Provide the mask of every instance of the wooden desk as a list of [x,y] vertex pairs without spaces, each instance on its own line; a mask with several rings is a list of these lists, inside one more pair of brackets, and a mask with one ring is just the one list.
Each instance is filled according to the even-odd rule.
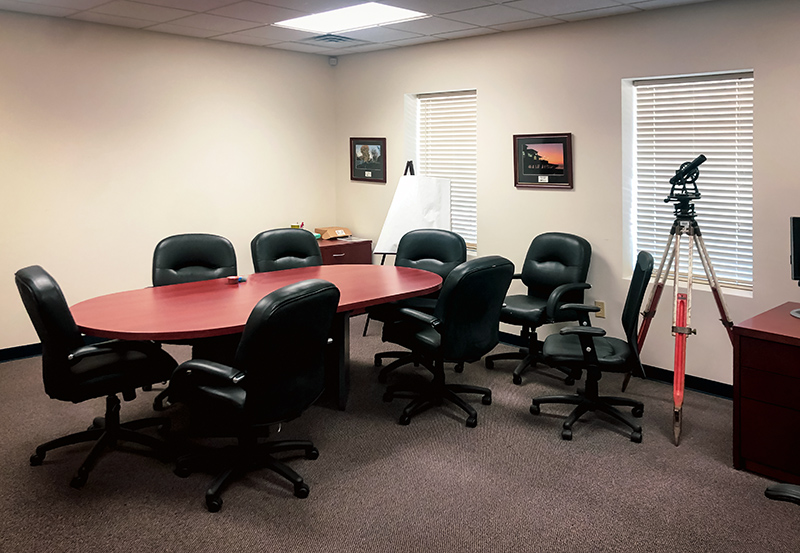
[[332,356],[326,364],[328,394],[333,394],[338,407],[344,410],[349,390],[349,325],[350,315],[369,306],[430,293],[440,288],[443,279],[434,273],[401,267],[370,265],[332,265],[259,273],[248,276],[246,282],[231,285],[222,279],[140,289],[106,295],[81,302],[70,308],[80,331],[97,337],[136,340],[175,341],[227,335],[241,332],[252,309],[261,298],[280,287],[306,279],[319,278],[332,282],[339,288],[341,296],[332,334],[334,345]]
[[318,240],[323,260],[323,264],[327,265],[338,264],[372,264],[371,240],[367,239],[331,239],[329,240]]
[[793,309],[800,308],[800,303],[788,302],[734,326],[734,396],[733,447],[734,467],[754,472],[773,479],[800,485],[800,320],[788,314]]

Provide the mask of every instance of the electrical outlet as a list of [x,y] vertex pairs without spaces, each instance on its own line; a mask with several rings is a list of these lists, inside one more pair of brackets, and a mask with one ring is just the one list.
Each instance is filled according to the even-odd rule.
[[599,311],[594,314],[598,318],[604,318],[606,317],[605,310],[605,302],[603,301],[597,301],[597,299],[594,303],[596,307],[599,307]]

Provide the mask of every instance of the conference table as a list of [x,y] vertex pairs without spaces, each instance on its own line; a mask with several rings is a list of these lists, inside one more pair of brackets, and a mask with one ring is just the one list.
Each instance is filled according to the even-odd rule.
[[252,274],[239,282],[232,283],[226,278],[138,289],[104,295],[80,302],[70,307],[78,328],[85,334],[103,338],[133,340],[152,340],[162,342],[191,341],[240,334],[252,309],[261,298],[273,291],[289,284],[308,279],[324,279],[336,285],[340,291],[340,299],[332,331],[332,344],[326,359],[326,397],[340,409],[345,409],[349,390],[349,337],[350,317],[371,306],[434,292],[441,287],[442,278],[434,273],[417,269],[389,266],[356,264],[350,265],[326,265]]

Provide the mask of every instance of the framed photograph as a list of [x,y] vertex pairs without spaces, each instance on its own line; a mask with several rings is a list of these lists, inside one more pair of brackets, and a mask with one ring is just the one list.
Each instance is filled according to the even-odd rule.
[[514,149],[514,162],[515,184],[516,188],[546,188],[573,189],[571,132],[563,134],[537,134],[513,135]]
[[386,138],[350,138],[350,176],[351,180],[373,182],[386,183]]

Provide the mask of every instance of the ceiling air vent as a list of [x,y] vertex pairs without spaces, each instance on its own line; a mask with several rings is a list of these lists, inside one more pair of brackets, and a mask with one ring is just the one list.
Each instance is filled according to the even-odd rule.
[[329,44],[360,44],[365,42],[359,40],[343,36],[332,34],[325,34],[323,35],[315,36],[304,40],[304,42],[331,43]]

